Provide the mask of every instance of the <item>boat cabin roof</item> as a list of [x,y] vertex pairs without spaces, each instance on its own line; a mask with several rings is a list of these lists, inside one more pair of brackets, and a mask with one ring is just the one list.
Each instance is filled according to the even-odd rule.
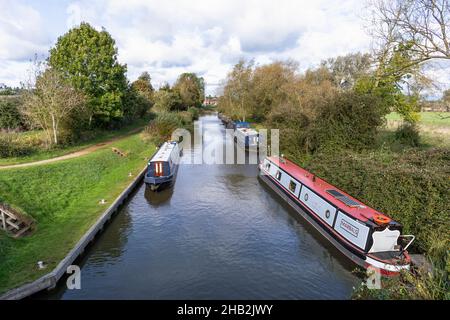
[[235,121],[234,123],[237,129],[238,128],[250,128],[250,124],[247,122],[239,121]]
[[314,191],[330,203],[346,212],[348,214],[359,220],[364,222],[374,217],[374,215],[381,214],[378,211],[363,204],[363,203],[356,199],[322,179],[318,177],[285,158],[280,158],[273,156],[267,158],[298,181]]
[[255,129],[249,128],[240,128],[236,129],[243,133],[247,135],[257,135],[258,133]]
[[159,149],[155,155],[154,155],[150,161],[151,162],[163,162],[168,161],[174,149],[177,145],[177,142],[165,142]]

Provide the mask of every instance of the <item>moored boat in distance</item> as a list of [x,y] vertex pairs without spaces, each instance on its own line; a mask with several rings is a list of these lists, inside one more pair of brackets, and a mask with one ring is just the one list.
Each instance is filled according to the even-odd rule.
[[259,141],[259,132],[249,127],[239,127],[241,128],[236,128],[235,133],[235,141],[237,145],[243,148],[250,150],[257,150]]
[[226,126],[230,123],[232,122],[231,118],[230,118],[227,116],[221,113],[218,113],[218,117],[221,121],[223,125],[224,124]]
[[323,180],[285,158],[272,156],[264,159],[259,166],[259,179],[264,182],[337,248],[355,263],[365,268],[370,267],[385,276],[396,275],[402,270],[409,269],[411,260],[406,250],[414,240],[414,235],[401,235],[403,225],[369,207]]
[[172,186],[175,181],[179,165],[179,163],[182,151],[178,143],[174,141],[168,141],[170,142],[165,142],[148,162],[147,171],[144,178],[144,181],[151,190],[160,190]]
[[258,131],[251,128],[249,123],[244,121],[233,121],[229,127],[234,130],[234,140],[239,147],[249,150],[257,151],[260,137]]

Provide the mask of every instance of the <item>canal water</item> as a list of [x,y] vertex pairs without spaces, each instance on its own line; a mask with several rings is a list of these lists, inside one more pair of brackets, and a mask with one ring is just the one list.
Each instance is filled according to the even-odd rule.
[[[285,205],[257,179],[258,170],[255,164],[240,165],[180,164],[175,187],[155,194],[142,185],[89,249],[79,263],[81,268],[81,290],[68,290],[64,278],[54,290],[41,295],[45,299],[348,299],[354,286],[361,281],[352,271],[356,268],[315,231]],[[204,137],[209,137],[209,143],[223,144],[224,129],[216,115],[200,117]],[[195,145],[193,149],[185,148],[184,159],[199,151],[202,145]]]

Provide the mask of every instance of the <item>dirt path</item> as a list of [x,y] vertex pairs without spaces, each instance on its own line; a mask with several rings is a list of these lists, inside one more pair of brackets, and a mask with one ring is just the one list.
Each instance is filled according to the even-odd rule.
[[25,163],[9,165],[0,165],[0,170],[4,169],[19,168],[33,166],[46,164],[60,161],[75,158],[92,153],[119,140],[123,139],[143,129],[139,128],[129,132],[128,134],[111,139],[94,145],[81,150],[64,155],[53,158]]

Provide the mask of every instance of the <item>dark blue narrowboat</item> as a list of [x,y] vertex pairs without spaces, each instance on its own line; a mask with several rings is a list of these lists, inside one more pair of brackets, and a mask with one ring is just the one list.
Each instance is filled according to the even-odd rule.
[[175,181],[182,151],[178,143],[174,141],[164,143],[150,160],[149,159],[147,170],[144,181],[149,188],[155,191],[164,189],[173,185]]

